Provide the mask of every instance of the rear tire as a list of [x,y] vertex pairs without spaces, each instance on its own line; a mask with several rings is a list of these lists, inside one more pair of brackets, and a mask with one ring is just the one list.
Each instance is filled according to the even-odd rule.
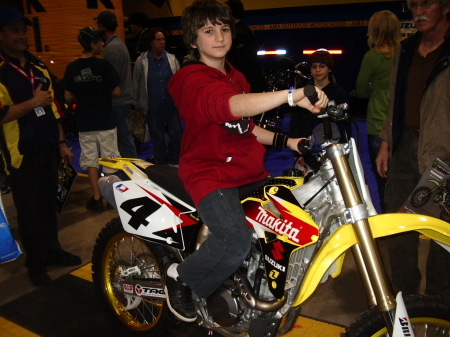
[[[120,219],[116,218],[107,224],[99,234],[94,247],[92,259],[92,269],[94,286],[114,318],[122,323],[121,325],[127,329],[128,335],[146,333],[151,332],[150,336],[170,336],[170,326],[174,319],[169,310],[164,299],[157,300],[125,294],[121,291],[119,282],[125,278],[121,275],[120,268],[128,268],[136,266],[142,271],[142,275],[129,275],[129,279],[143,278],[160,279],[162,269],[155,254],[152,244],[128,233],[124,232]],[[168,322],[169,318],[172,322]]]
[[[410,319],[414,331],[415,337],[430,337],[435,336],[446,337],[450,337],[450,299],[441,297],[412,295],[406,297],[404,300]],[[346,331],[345,337],[388,337],[387,331],[383,317],[375,307],[360,315],[357,319]]]

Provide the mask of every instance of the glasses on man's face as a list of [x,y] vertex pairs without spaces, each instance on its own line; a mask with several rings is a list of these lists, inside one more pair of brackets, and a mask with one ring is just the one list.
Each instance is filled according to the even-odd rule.
[[408,5],[409,10],[416,10],[419,6],[424,9],[428,9],[434,4],[438,2],[438,0],[423,0],[425,1],[418,2],[410,1]]

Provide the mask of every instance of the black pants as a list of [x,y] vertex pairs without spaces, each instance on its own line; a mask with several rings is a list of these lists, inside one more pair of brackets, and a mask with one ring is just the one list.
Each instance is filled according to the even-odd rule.
[[13,198],[17,212],[17,218],[20,238],[25,252],[27,256],[26,263],[27,266],[37,268],[44,268],[46,258],[51,251],[60,249],[58,238],[57,218],[55,205],[56,201],[58,156],[57,155],[57,145],[49,145],[45,147],[40,147],[24,154],[22,163],[19,169],[11,169],[11,183]]
[[[418,138],[404,131],[401,141],[392,156],[389,169],[385,192],[385,212],[392,213],[398,212],[413,190],[421,178],[417,160]],[[421,280],[421,274],[418,267],[418,256],[419,234],[415,232],[402,233],[388,238],[387,242],[392,269],[393,284],[398,289],[408,293],[414,292],[419,288]],[[431,241],[429,254],[427,259],[426,278],[426,292],[432,294],[450,294],[450,254],[443,248],[433,241]]]

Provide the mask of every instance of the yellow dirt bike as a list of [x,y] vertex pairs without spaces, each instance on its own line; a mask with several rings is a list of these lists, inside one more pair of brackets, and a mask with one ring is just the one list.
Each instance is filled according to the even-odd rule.
[[[330,107],[321,114],[323,127],[316,129],[316,136],[299,143],[300,152],[313,149],[321,163],[319,170],[306,176],[290,171],[288,176],[272,177],[261,186],[246,186],[242,191],[242,203],[248,224],[254,231],[251,251],[241,266],[214,294],[207,298],[194,297],[198,324],[211,331],[227,337],[257,337],[282,335],[291,330],[302,305],[327,278],[339,276],[346,252],[352,250],[366,293],[370,309],[362,314],[346,331],[346,337],[391,336],[450,336],[450,300],[439,297],[392,295],[376,245],[375,239],[411,231],[417,231],[438,242],[448,250],[450,243],[450,230],[447,222],[434,218],[415,214],[376,214],[366,185],[358,151],[354,139],[339,143],[332,120],[344,119],[346,115],[345,106]],[[150,164],[139,160],[111,159],[100,159],[102,165],[119,169],[126,173],[131,180],[122,181],[114,176],[102,178],[100,184],[104,195],[110,194],[109,202],[117,207],[120,217],[111,221],[100,232],[93,251],[92,264],[94,284],[112,314],[128,331],[128,335],[168,336],[174,319],[167,307],[163,284],[164,266],[169,258],[181,261],[197,249],[208,236],[208,228],[199,217],[177,174],[177,168]],[[306,87],[305,91],[314,102],[315,87]]]

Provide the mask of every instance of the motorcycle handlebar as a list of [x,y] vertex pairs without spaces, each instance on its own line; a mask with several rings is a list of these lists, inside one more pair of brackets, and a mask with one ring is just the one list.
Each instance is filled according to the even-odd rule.
[[311,103],[313,106],[318,100],[318,96],[314,86],[309,84],[304,87],[304,93]]
[[[324,136],[326,140],[327,140],[331,139],[332,135],[332,131],[330,122],[328,118],[323,118],[328,116],[327,112],[326,114],[326,109],[324,109],[320,112],[318,117],[322,119],[322,121],[324,128]],[[308,85],[304,87],[304,93],[311,103],[313,106],[318,100],[318,96],[314,86],[312,85]]]
[[298,151],[303,155],[307,155],[310,154],[312,149],[312,145],[311,138],[304,138],[306,139],[302,139],[298,142],[297,147]]
[[[337,106],[333,105],[329,105],[328,107],[323,109],[320,113],[316,115],[322,121],[323,129],[323,135],[324,143],[328,143],[332,141],[333,137],[333,131],[331,123],[331,120],[336,121],[344,120],[348,118],[347,112],[348,108],[348,104],[344,103]],[[312,137],[306,139],[302,139],[297,145],[298,150],[302,155],[309,154],[313,151],[314,142]],[[312,85],[306,85],[304,88],[304,93],[305,95],[313,105],[318,101],[318,95],[314,86]]]

